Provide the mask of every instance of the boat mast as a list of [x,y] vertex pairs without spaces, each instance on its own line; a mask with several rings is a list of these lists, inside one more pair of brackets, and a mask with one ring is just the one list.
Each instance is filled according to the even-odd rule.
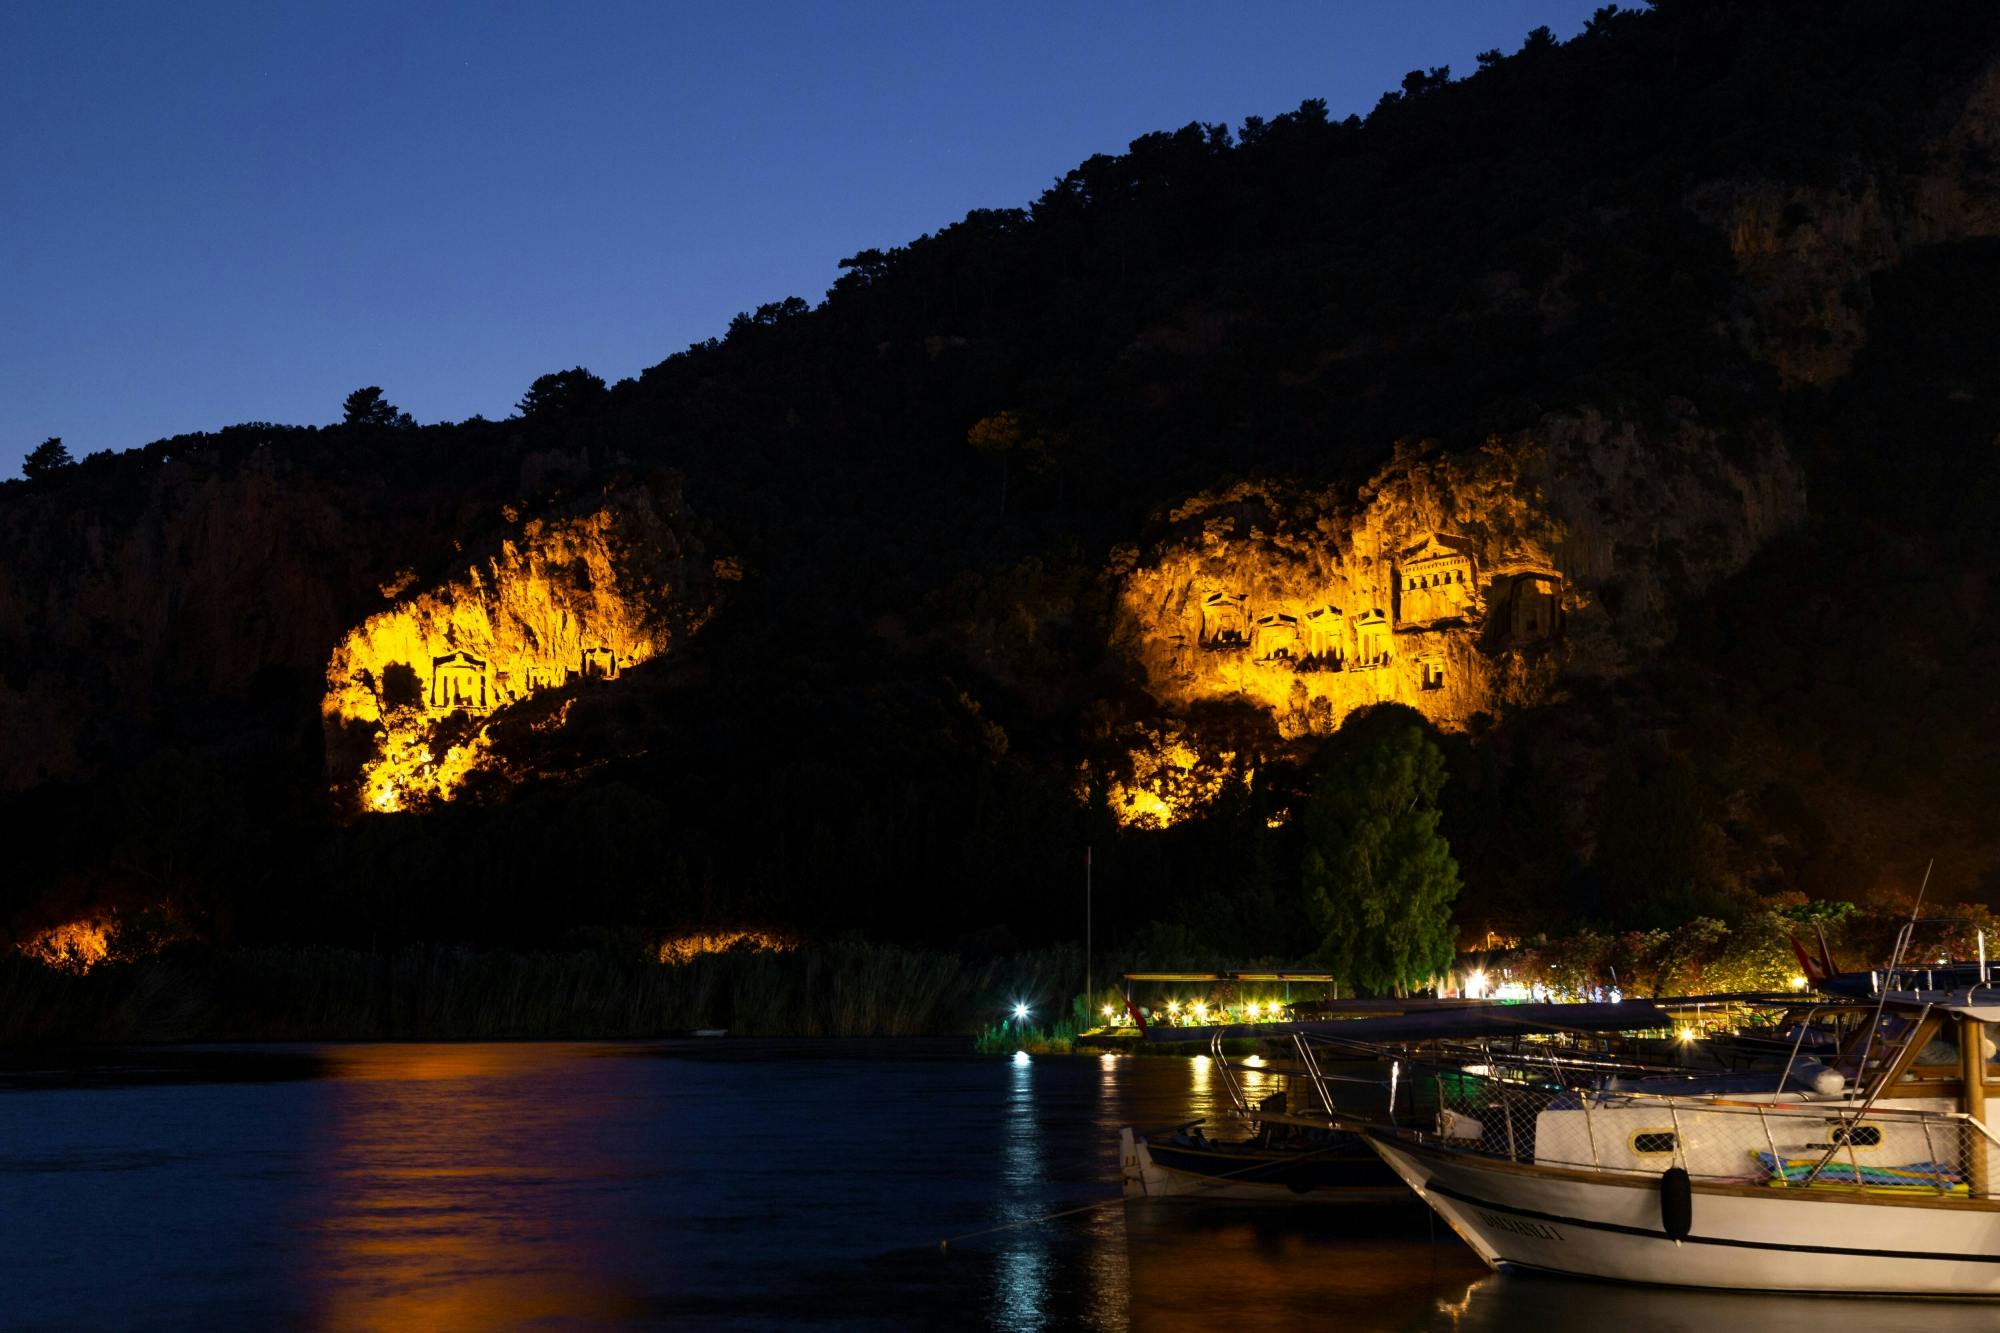
[[1986,1124],[1986,1104],[1984,1040],[1984,1024],[1969,1014],[1960,1014],[1958,1034],[1961,1060],[1962,1110],[1977,1125],[1970,1128],[1967,1136],[1969,1196],[1975,1198],[1985,1197],[1989,1187],[1988,1147],[1986,1135],[1980,1127]]

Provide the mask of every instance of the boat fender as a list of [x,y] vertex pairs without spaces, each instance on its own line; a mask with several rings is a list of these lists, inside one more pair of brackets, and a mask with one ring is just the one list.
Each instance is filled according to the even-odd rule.
[[1686,1238],[1691,1232],[1692,1212],[1692,1194],[1690,1176],[1684,1168],[1676,1166],[1665,1171],[1661,1177],[1660,1190],[1660,1202],[1662,1227],[1667,1237],[1677,1242]]

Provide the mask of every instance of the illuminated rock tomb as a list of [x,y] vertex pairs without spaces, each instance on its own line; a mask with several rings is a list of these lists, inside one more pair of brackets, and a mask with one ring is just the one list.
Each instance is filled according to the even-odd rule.
[[1237,650],[1248,646],[1247,599],[1246,594],[1211,591],[1202,600],[1202,619],[1201,642],[1203,647],[1213,650]]
[[1508,641],[1518,646],[1548,641],[1560,634],[1562,583],[1560,575],[1544,572],[1534,572],[1513,577],[1502,587],[1496,579],[1496,596],[1504,592]]
[[487,662],[461,650],[433,657],[428,702],[432,710],[462,709],[472,711],[485,711],[491,707],[487,676]]
[[1353,665],[1354,669],[1368,669],[1386,666],[1391,662],[1391,628],[1388,618],[1380,608],[1374,608],[1365,613],[1355,622],[1356,654]]
[[1298,617],[1279,610],[1257,617],[1253,628],[1252,653],[1257,660],[1270,661],[1295,659],[1299,654],[1301,645]]
[[1470,556],[1440,534],[1432,533],[1419,543],[1405,550],[1398,561],[1395,578],[1399,624],[1420,624],[1465,616],[1472,610],[1475,600],[1474,570]]
[[1312,669],[1335,671],[1343,669],[1348,655],[1347,626],[1341,609],[1326,603],[1307,611],[1301,626],[1306,662]]

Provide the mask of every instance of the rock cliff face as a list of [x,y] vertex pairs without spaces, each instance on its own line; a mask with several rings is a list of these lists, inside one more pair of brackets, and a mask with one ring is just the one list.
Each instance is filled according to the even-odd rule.
[[[1165,534],[1146,551],[1127,550],[1116,644],[1170,711],[1223,700],[1267,711],[1283,738],[1330,733],[1356,708],[1391,701],[1409,705],[1445,729],[1462,729],[1475,716],[1546,702],[1564,674],[1616,676],[1644,663],[1668,639],[1674,606],[1742,565],[1768,540],[1806,515],[1803,474],[1774,433],[1724,437],[1687,419],[1651,434],[1631,423],[1586,413],[1547,416],[1536,430],[1493,440],[1470,456],[1440,456],[1413,442],[1355,493],[1251,482],[1195,497],[1171,512]],[[1189,812],[1188,785],[1203,746],[1178,732],[1150,739],[1118,806],[1135,820],[1168,822]]]
[[[492,743],[494,727],[532,715],[531,727],[559,726],[567,712],[567,695],[580,688],[607,685],[696,632],[712,612],[707,569],[650,491],[630,489],[613,491],[580,512],[525,522],[456,579],[407,596],[393,584],[384,589],[395,601],[348,633],[331,655],[324,704],[329,773],[341,804],[393,812],[449,799],[475,774],[507,772]],[[537,694],[559,701],[534,708]]]
[[[298,772],[321,768],[317,746],[297,730],[302,710],[323,714],[324,768],[342,804],[397,808],[434,799],[466,780],[486,723],[523,715],[508,706],[541,689],[559,707],[571,683],[615,677],[693,632],[710,614],[710,582],[676,480],[593,482],[588,458],[548,450],[472,471],[437,464],[415,440],[380,464],[307,432],[276,432],[269,443],[194,446],[179,455],[114,459],[59,492],[16,489],[0,514],[0,691],[0,791],[90,778],[162,749],[256,753],[268,765],[273,747],[287,747]],[[368,780],[393,754],[401,780]],[[436,741],[438,761],[416,758]]]
[[[261,448],[228,463],[205,457],[172,458],[152,467],[139,487],[126,480],[102,499],[78,487],[62,493],[21,493],[0,514],[0,723],[0,791],[82,778],[134,744],[167,744],[185,721],[211,737],[267,687],[281,692],[301,680],[340,632],[343,611],[368,585],[377,550],[358,514],[371,507],[367,496],[323,477],[302,476],[274,450]],[[424,514],[437,528],[449,525],[449,511]],[[219,703],[220,717],[192,720]]]
[[[1243,822],[1283,823],[1299,769],[1233,787],[1269,759],[1302,760],[1359,708],[1391,701],[1480,740],[1450,747],[1490,901],[1539,899],[1592,858],[1614,776],[1642,798],[1697,746],[1698,779],[1737,880],[1780,884],[1779,836],[1827,864],[1880,858],[1947,786],[1981,792],[1991,676],[1980,627],[2000,558],[1985,542],[2000,406],[1983,293],[2000,264],[2000,114],[2000,20],[1900,24],[1881,54],[1872,6],[1789,3],[1609,14],[1561,51],[1531,50],[1347,126],[1313,102],[1229,141],[1196,125],[1080,166],[1029,209],[983,213],[891,254],[860,254],[822,308],[777,302],[705,344],[575,405],[408,431],[238,426],[0,486],[0,789],[6,809],[68,818],[1,910],[42,931],[52,960],[98,947],[97,904],[151,902],[172,871],[189,917],[270,899],[234,861],[201,861],[167,789],[236,817],[210,844],[318,840],[294,866],[316,914],[262,922],[273,935],[334,925],[361,881],[385,904],[458,901],[410,849],[422,846],[489,904],[511,892],[531,936],[574,848],[602,856],[588,886],[681,896],[714,922],[779,906],[983,931],[990,922],[930,910],[940,877],[1008,900],[1038,884],[1100,788],[1128,826],[1217,818],[1129,844],[1128,885],[1187,903],[1211,891],[1188,848],[1237,840]],[[1969,741],[1948,781],[1925,771],[1935,746],[1886,742],[1921,713]],[[651,900],[606,897],[576,906],[579,924],[657,920]],[[1834,42],[1800,81],[1771,79],[1769,57]],[[1923,616],[1922,631],[1886,642],[1864,615]],[[1975,815],[1953,814],[1935,840],[1983,838]],[[458,802],[449,818],[363,817]],[[1872,709],[1872,751],[1847,734]],[[438,908],[444,939],[471,914]]]
[[1921,246],[2000,235],[2000,64],[1991,64],[1962,96],[1947,101],[1946,125],[1902,170],[1882,171],[1855,164],[1846,179],[1825,186],[1762,179],[1716,181],[1695,191],[1690,201],[1697,212],[1723,231],[1736,261],[1744,297],[1737,332],[1747,347],[1775,367],[1786,384],[1827,384],[1845,375],[1868,338],[1869,279]]

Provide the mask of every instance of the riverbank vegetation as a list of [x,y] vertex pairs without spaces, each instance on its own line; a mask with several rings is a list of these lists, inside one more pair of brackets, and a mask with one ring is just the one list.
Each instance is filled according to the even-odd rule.
[[154,955],[106,962],[85,972],[63,971],[19,954],[0,954],[0,1042],[652,1038],[718,1028],[737,1035],[803,1037],[965,1035],[1027,999],[1038,1007],[1060,1003],[1082,971],[1081,952],[1067,947],[971,960],[952,954],[845,940],[793,950],[733,949],[664,962],[630,941],[548,953],[418,945],[381,953],[329,948],[171,946]]

